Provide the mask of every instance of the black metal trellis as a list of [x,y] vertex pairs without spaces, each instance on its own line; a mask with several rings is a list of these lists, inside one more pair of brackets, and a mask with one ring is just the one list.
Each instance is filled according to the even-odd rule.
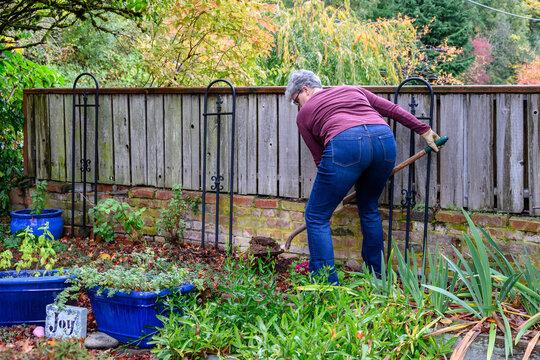
[[[217,129],[216,174],[210,178],[215,183],[211,186],[211,190],[216,190],[215,238],[215,248],[218,248],[219,240],[219,202],[220,192],[224,189],[220,182],[225,179],[220,173],[220,154],[221,132],[221,116],[231,116],[231,146],[230,151],[231,155],[229,191],[230,195],[229,228],[229,252],[232,251],[232,233],[233,201],[234,157],[235,123],[235,116],[236,94],[234,86],[228,81],[223,79],[219,79],[211,82],[206,89],[205,93],[203,114],[204,118],[203,149],[203,171],[202,194],[202,247],[205,248],[205,229],[206,197],[206,165],[207,143],[207,128],[208,116],[216,116],[217,120]],[[229,112],[222,112],[222,107],[223,101],[219,93],[216,101],[217,108],[215,113],[207,113],[207,103],[209,90],[215,83],[223,82],[229,86],[232,92],[232,110]]]
[[[415,168],[413,163],[408,168],[408,180],[407,189],[402,189],[401,192],[404,197],[401,202],[402,207],[406,207],[405,255],[406,262],[408,258],[409,240],[410,231],[409,227],[411,219],[411,208],[416,205],[416,192],[413,186],[413,179]],[[425,252],[427,240],[427,231],[428,215],[430,174],[431,166],[431,152],[427,154],[427,163],[426,186],[425,196],[424,219],[423,244],[423,256],[422,269],[425,269],[426,256]],[[416,77],[409,78],[400,83],[395,92],[394,103],[397,104],[398,96],[400,89],[407,83],[413,81],[420,81],[427,87],[430,93],[430,99],[429,116],[417,117],[420,120],[428,120],[431,128],[433,128],[433,119],[434,97],[433,89],[429,83],[421,78]],[[394,188],[394,175],[390,180],[389,197],[390,195],[389,214],[388,247],[387,252],[387,262],[389,259],[391,249],[392,233],[393,204]],[[414,133],[411,129],[410,136],[410,156],[414,155],[415,146]],[[418,104],[413,94],[410,106],[410,113],[416,116],[416,108]],[[396,131],[396,122],[394,122],[393,128],[394,134]]]
[[[99,85],[95,76],[89,73],[82,73],[76,79],[73,86],[72,128],[72,200],[71,223],[71,233],[73,238],[75,235],[74,230],[75,226],[79,226],[84,230],[92,226],[86,225],[86,219],[87,215],[86,204],[87,173],[91,172],[91,160],[87,158],[87,131],[88,127],[87,110],[92,107],[95,108],[95,127],[94,172],[94,204],[97,204],[98,157],[98,120],[99,98]],[[82,199],[83,203],[82,210],[82,224],[75,224],[75,191],[76,157],[75,145],[76,139],[76,109],[82,110],[82,116],[83,126],[81,130],[82,136],[82,140],[81,145],[83,149],[82,157],[80,160],[80,170],[82,177],[82,187],[83,194]],[[88,88],[83,89],[82,97],[83,103],[77,102],[77,83],[82,76],[89,76],[94,80],[95,86],[95,99],[94,104],[88,104]]]

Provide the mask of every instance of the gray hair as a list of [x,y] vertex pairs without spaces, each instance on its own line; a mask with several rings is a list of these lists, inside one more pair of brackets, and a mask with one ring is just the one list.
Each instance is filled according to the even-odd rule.
[[292,96],[301,92],[302,87],[305,86],[309,88],[322,88],[321,82],[318,76],[311,71],[307,70],[298,70],[291,73],[286,90],[285,95],[286,99],[291,99],[292,101]]

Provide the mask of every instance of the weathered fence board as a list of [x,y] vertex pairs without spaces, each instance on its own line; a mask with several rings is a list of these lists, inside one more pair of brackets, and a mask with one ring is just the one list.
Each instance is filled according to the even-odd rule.
[[464,174],[465,164],[465,153],[464,144],[465,134],[464,121],[465,117],[464,102],[463,96],[451,94],[449,95],[441,96],[441,106],[440,115],[441,127],[440,134],[448,134],[449,140],[440,155],[440,204],[442,208],[453,207],[461,207],[465,206],[464,200],[465,178]]
[[156,96],[151,96],[147,98],[147,127],[146,131],[147,139],[147,184],[152,186],[163,187],[165,175],[164,170],[164,152],[163,148],[164,138],[164,112],[163,95]]
[[497,105],[496,122],[496,137],[497,175],[497,210],[519,213],[523,210],[524,205],[523,192],[524,170],[523,137],[523,104],[522,95],[500,94],[496,96]]
[[529,207],[533,215],[540,215],[540,114],[540,94],[531,94],[528,98],[528,107],[527,111],[528,123],[527,133],[528,147],[527,149],[528,153],[528,174],[529,196]]
[[248,143],[249,139],[248,134],[248,123],[249,119],[248,114],[248,97],[243,96],[241,97],[237,97],[236,112],[236,163],[237,185],[235,188],[237,192],[245,194],[248,193],[247,189],[248,175],[248,155],[250,152],[248,148]]
[[113,165],[114,170],[113,179],[116,184],[125,185],[131,184],[131,167],[130,150],[131,146],[130,141],[129,99],[127,95],[112,95],[112,101],[113,133],[113,144],[114,148]]
[[[163,183],[165,187],[171,188],[177,184],[182,184],[182,161],[178,161],[183,158],[182,148],[183,144],[182,98],[182,97],[170,95],[164,95],[164,113],[163,117],[164,125],[163,157],[164,161],[164,171],[163,175],[164,179]],[[183,161],[185,167],[187,166],[186,161]],[[185,122],[188,123],[188,118]]]
[[50,156],[50,145],[49,118],[48,99],[47,95],[40,95],[36,97],[34,105],[35,107],[36,145],[36,151],[37,177],[41,179],[51,179]]
[[474,154],[474,157],[466,156],[466,171],[467,175],[466,190],[467,207],[474,209],[488,209],[493,208],[494,204],[493,154],[493,128],[492,123],[493,107],[491,95],[468,95],[466,115],[467,122],[466,135],[466,148],[467,154]]
[[297,110],[296,106],[291,105],[289,100],[282,96],[278,100],[279,117],[278,122],[278,162],[279,182],[278,195],[280,196],[296,198],[300,196],[299,189],[299,141],[296,123],[296,118]]
[[257,194],[258,180],[258,159],[257,155],[258,145],[257,137],[258,121],[257,117],[258,101],[256,96],[250,96],[248,99],[248,105],[247,132],[248,140],[246,145],[247,149],[247,166],[245,170],[247,173],[246,194]]
[[[442,136],[446,135],[451,138],[440,154],[432,156],[429,204],[433,205],[438,200],[443,208],[493,209],[515,213],[526,211],[538,215],[532,208],[540,205],[540,156],[539,93],[537,87],[521,88],[516,92],[474,88],[469,92],[448,87],[436,92],[434,130]],[[216,175],[217,131],[216,116],[209,117],[207,154],[202,153],[203,129],[202,118],[204,91],[193,90],[149,91],[128,91],[101,89],[100,97],[98,143],[99,155],[99,182],[123,185],[144,185],[169,188],[180,182],[188,190],[201,190],[203,155],[207,161],[207,191],[213,186],[212,176]],[[295,122],[297,110],[280,91],[264,90],[237,91],[236,126],[232,129],[230,116],[222,116],[220,171],[224,191],[229,191],[231,131],[235,132],[235,172],[233,189],[236,193],[308,198],[317,171],[310,152],[299,135]],[[27,175],[49,180],[72,181],[72,136],[75,135],[75,182],[81,182],[82,137],[83,115],[81,107],[76,109],[75,126],[73,130],[72,94],[69,89],[25,91],[26,116],[25,151]],[[405,86],[399,94],[399,104],[408,111],[413,93],[418,104],[416,111],[417,116],[428,116],[429,94]],[[414,181],[418,204],[423,203],[425,195],[427,157],[414,164]],[[87,158],[92,161],[87,180],[91,183],[96,166],[93,161],[95,135],[93,109],[87,111]],[[397,123],[396,138],[398,149],[397,164],[409,157],[409,129]],[[403,197],[401,190],[407,187],[408,169],[396,174],[394,204],[399,205]],[[223,112],[231,111],[231,94],[219,88],[223,103]],[[216,93],[212,93],[208,101],[208,112],[215,112]],[[426,146],[422,138],[415,134],[415,152]],[[393,91],[384,91],[380,96],[394,101]],[[389,203],[386,190],[379,202]],[[90,93],[87,103],[93,103],[95,97]],[[77,94],[77,102],[82,103],[82,93]]]
[[277,194],[278,153],[278,144],[277,103],[277,99],[275,95],[258,95],[258,187],[258,194],[265,195]]
[[182,115],[180,118],[182,129],[182,158],[178,153],[178,157],[174,158],[174,154],[171,154],[171,161],[177,161],[181,159],[182,163],[176,164],[183,170],[182,184],[185,189],[199,190],[201,186],[201,174],[202,162],[201,153],[202,149],[201,136],[202,130],[200,100],[198,95],[182,95]]
[[[112,119],[113,119],[112,95],[100,95],[99,98],[98,121],[98,168],[98,182],[106,184],[114,184],[114,160],[113,123]],[[90,146],[94,146],[94,144],[90,144]]]
[[48,98],[50,125],[50,147],[51,151],[50,155],[51,167],[51,180],[66,181],[66,168],[65,133],[65,126],[63,96],[60,94],[50,94]]
[[147,176],[147,138],[146,115],[147,99],[146,95],[129,95],[130,141],[131,181],[133,185],[144,185],[148,183]]

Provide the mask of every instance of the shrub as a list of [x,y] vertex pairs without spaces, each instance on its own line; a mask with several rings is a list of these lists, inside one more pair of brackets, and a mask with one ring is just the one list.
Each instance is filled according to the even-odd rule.
[[142,217],[142,214],[146,211],[146,207],[139,210],[134,210],[126,203],[120,203],[114,199],[110,198],[106,198],[99,201],[95,207],[89,210],[89,214],[94,216],[94,226],[93,228],[94,234],[109,243],[114,241],[114,226],[119,225],[123,226],[125,232],[129,235],[132,240],[140,239],[141,234],[141,230],[144,224]]
[[192,211],[196,214],[198,214],[198,210],[197,205],[199,201],[199,196],[194,198],[184,195],[181,185],[175,185],[173,188],[173,197],[168,206],[161,213],[156,225],[159,233],[164,236],[173,244],[178,244],[180,238],[185,232],[186,227],[185,218],[188,211]]

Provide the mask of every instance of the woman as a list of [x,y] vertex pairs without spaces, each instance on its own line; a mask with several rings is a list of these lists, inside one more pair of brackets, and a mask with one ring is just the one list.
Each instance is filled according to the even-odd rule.
[[334,266],[334,256],[329,221],[333,212],[352,186],[355,186],[358,209],[363,237],[362,256],[368,269],[378,275],[381,271],[381,258],[384,253],[382,224],[378,207],[378,200],[393,169],[396,157],[396,145],[393,133],[382,116],[392,118],[421,135],[434,151],[438,151],[435,141],[440,138],[429,126],[421,122],[413,115],[387,100],[379,97],[361,87],[343,86],[323,89],[319,78],[311,71],[301,70],[291,73],[285,96],[298,106],[297,126],[317,165],[318,171],[306,208],[305,217],[310,255],[309,269],[313,276],[324,273],[323,269],[328,269],[328,283],[339,284]]

